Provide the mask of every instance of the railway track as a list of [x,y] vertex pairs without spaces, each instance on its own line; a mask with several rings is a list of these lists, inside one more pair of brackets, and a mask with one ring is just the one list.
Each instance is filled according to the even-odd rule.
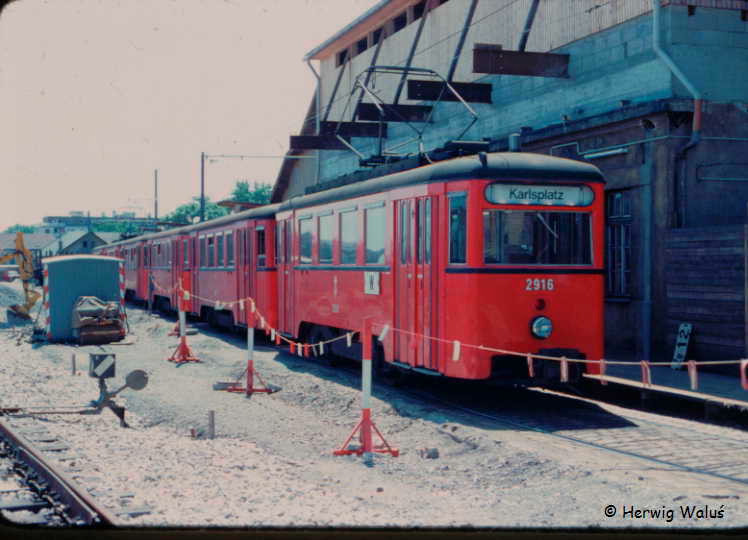
[[426,390],[400,389],[403,393],[413,398],[486,420],[507,428],[531,431],[551,437],[613,453],[643,460],[657,465],[748,485],[748,433],[690,421],[663,417],[662,420],[648,418],[652,413],[633,411],[629,413],[621,411],[616,407],[612,412],[602,407],[604,402],[586,398],[575,398],[554,392],[529,390],[534,396],[526,396],[525,405],[509,406],[506,411],[507,399],[497,405],[503,409],[497,413],[494,393],[493,404],[485,402],[491,398],[483,391],[462,394],[450,391],[448,397]]
[[[0,423],[0,509],[5,518],[11,521],[26,524],[54,526],[90,526],[103,527],[114,526],[117,522],[116,516],[103,507],[65,473],[60,470],[60,464],[75,457],[62,452],[69,449],[65,443],[40,427],[40,423],[12,421],[7,417],[1,417]],[[57,453],[56,458],[52,459],[45,454]]]

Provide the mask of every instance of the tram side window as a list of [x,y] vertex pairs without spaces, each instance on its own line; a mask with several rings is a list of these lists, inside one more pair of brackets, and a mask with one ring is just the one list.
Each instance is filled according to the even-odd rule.
[[257,254],[257,267],[266,267],[266,237],[264,228],[262,229],[257,229],[256,232]]
[[340,214],[340,264],[355,264],[358,239],[357,214],[354,210]]
[[234,245],[233,232],[227,232],[225,237],[226,239],[226,260],[227,258],[226,265],[229,266],[234,266]]
[[248,266],[251,262],[251,256],[252,252],[251,247],[251,240],[252,236],[250,230],[245,230],[244,234],[245,240],[245,262]]
[[203,267],[207,266],[207,257],[206,242],[206,238],[201,236],[200,241],[200,266]]
[[319,263],[331,263],[333,259],[333,224],[334,216],[332,214],[319,217]]
[[292,241],[293,229],[291,220],[287,220],[285,223],[285,236],[284,255],[284,259],[286,264],[292,264]]
[[223,234],[219,234],[216,236],[217,254],[217,259],[216,266],[222,267],[225,266],[224,259],[224,238]]
[[300,263],[305,264],[309,264],[312,262],[313,226],[313,221],[308,217],[307,219],[299,220],[300,258]]
[[187,240],[183,240],[183,248],[182,246],[183,252],[183,263],[185,267],[189,267],[189,241]]
[[467,193],[454,193],[449,196],[449,263],[466,263],[467,230],[466,223],[466,207]]
[[283,263],[283,234],[284,224],[283,222],[279,222],[276,227],[275,242],[275,255],[276,265]]
[[402,201],[400,204],[400,219],[399,223],[400,227],[400,261],[402,265],[410,262],[410,228],[411,230],[410,221],[410,201]]
[[367,208],[365,211],[365,264],[383,264],[385,260],[384,252],[386,228],[385,213],[385,209],[383,205],[375,208]]
[[215,259],[214,255],[215,251],[215,238],[212,236],[208,236],[208,246],[207,257],[208,257],[206,266],[210,267],[215,266]]

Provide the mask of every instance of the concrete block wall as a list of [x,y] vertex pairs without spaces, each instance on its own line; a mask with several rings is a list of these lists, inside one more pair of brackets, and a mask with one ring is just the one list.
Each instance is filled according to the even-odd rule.
[[[742,21],[740,11],[703,8],[697,8],[692,15],[688,15],[687,8],[667,10],[667,29],[664,37],[665,47],[691,81],[703,94],[705,100],[720,102],[743,101],[748,100],[748,21]],[[674,95],[686,97],[690,95],[685,87],[676,79],[673,85]]]
[[[647,13],[568,44],[552,52],[570,54],[569,79],[488,75],[475,80],[493,84],[493,104],[471,104],[481,118],[462,139],[474,139],[502,137],[525,126],[537,129],[562,122],[564,116],[574,120],[616,110],[623,99],[633,103],[673,97],[689,98],[690,94],[657,56],[652,47],[652,13]],[[748,93],[748,22],[742,21],[740,11],[699,8],[690,17],[686,6],[668,6],[663,9],[661,42],[694,83],[703,90],[705,99],[719,101],[744,101]],[[446,141],[457,137],[470,119],[462,104],[440,103],[424,133],[423,142],[427,150],[442,146]],[[358,157],[347,151],[322,153],[321,182],[358,169]],[[413,132],[407,125],[390,123],[386,148],[413,137]],[[353,139],[354,145],[366,156],[376,152],[376,139]],[[402,150],[415,152],[418,146],[411,144]],[[470,38],[465,48],[472,50]]]

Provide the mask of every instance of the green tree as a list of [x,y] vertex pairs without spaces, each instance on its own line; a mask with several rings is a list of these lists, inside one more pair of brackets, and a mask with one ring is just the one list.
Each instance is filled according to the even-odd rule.
[[[200,213],[200,197],[196,196],[188,203],[179,206],[172,212],[163,217],[163,220],[180,223],[192,223],[194,217],[199,217]],[[228,214],[228,209],[222,207],[211,201],[206,196],[205,205],[205,219],[209,220]]]
[[25,234],[31,234],[35,232],[35,227],[25,225],[17,224],[9,227],[3,232],[8,233],[12,233],[20,231]]
[[245,202],[263,204],[269,203],[272,191],[272,187],[270,184],[261,182],[253,182],[251,188],[249,182],[245,180],[237,180],[231,195],[232,200],[240,202]]
[[137,233],[139,229],[134,223],[120,222],[110,222],[108,223],[93,223],[92,228],[94,232],[116,232],[129,235],[133,235]]

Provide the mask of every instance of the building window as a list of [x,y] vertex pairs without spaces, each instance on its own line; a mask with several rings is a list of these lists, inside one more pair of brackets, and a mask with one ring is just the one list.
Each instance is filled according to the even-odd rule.
[[386,230],[385,209],[383,205],[375,208],[369,208],[365,210],[365,264],[384,264],[385,260],[384,251]]
[[393,33],[398,31],[404,28],[407,24],[407,12],[403,12],[403,13],[399,15],[393,19]]
[[606,230],[607,238],[607,270],[606,291],[608,296],[621,297],[631,296],[631,230],[632,226],[631,191],[611,191],[606,194],[607,204],[606,212],[607,218]]
[[319,229],[318,233],[319,237],[319,263],[331,263],[333,259],[333,241],[334,215],[319,216]]
[[356,55],[357,55],[363,52],[367,49],[368,45],[368,41],[366,37],[365,37],[357,41],[355,48]]
[[425,0],[424,0],[413,6],[413,21],[414,21],[422,17],[424,13],[425,7]]
[[336,59],[336,67],[338,67],[344,64],[348,59],[348,49],[344,49],[337,54]]
[[300,263],[305,264],[310,264],[312,261],[313,227],[312,219],[308,218],[299,221],[299,229]]
[[449,263],[466,263],[466,258],[467,233],[466,226],[466,205],[467,193],[449,193]]
[[355,264],[358,240],[357,213],[354,211],[340,213],[340,264]]

